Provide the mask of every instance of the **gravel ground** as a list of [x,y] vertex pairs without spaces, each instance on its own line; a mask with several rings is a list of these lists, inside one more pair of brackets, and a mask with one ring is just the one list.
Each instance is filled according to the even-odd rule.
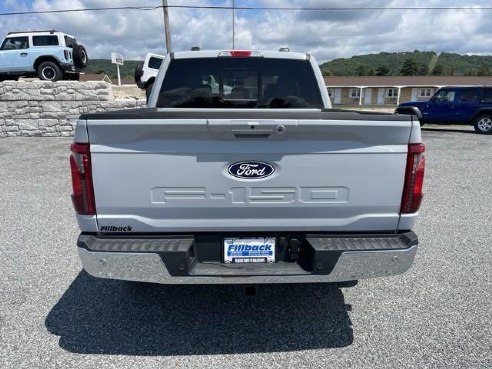
[[113,97],[116,99],[144,99],[146,98],[145,94],[145,90],[143,90],[139,88],[135,85],[125,85],[119,86],[113,85],[112,87],[113,93]]
[[240,286],[174,286],[144,285],[115,281],[95,279],[83,272],[74,246],[78,233],[69,197],[71,191],[67,158],[69,139],[20,138],[0,139],[0,368],[297,368],[492,368],[492,251],[492,197],[490,193],[492,177],[492,137],[473,134],[468,126],[460,130],[424,128],[423,136],[428,148],[427,159],[426,196],[416,231],[421,243],[414,267],[403,276],[361,281],[356,287],[340,289],[330,285],[299,285],[259,286],[256,296],[247,296]]

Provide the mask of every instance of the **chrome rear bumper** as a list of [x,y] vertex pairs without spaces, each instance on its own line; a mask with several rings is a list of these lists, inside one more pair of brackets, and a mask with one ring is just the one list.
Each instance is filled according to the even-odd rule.
[[[79,239],[79,254],[85,269],[89,274],[95,277],[113,279],[168,284],[249,284],[272,283],[303,283],[340,282],[402,274],[410,268],[417,252],[418,244],[417,238],[413,232],[408,232],[412,236],[403,249],[401,244],[396,244],[392,247],[389,241],[385,249],[363,250],[350,250],[350,247],[335,245],[340,250],[333,267],[329,272],[322,274],[311,271],[305,271],[299,267],[298,269],[278,267],[261,266],[239,265],[225,271],[221,269],[217,272],[217,263],[210,270],[205,267],[199,269],[204,273],[197,272],[197,267],[186,275],[180,275],[166,267],[169,261],[164,262],[162,255],[157,252],[134,252],[118,251],[95,251],[89,247],[82,247]],[[130,240],[117,239],[118,246],[123,242],[131,242]],[[259,272],[255,273],[255,266]],[[114,245],[115,240],[110,240]],[[175,247],[174,252],[179,248]]]

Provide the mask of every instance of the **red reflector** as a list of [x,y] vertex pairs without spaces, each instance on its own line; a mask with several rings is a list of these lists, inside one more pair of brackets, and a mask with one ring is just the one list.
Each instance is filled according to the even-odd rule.
[[71,147],[72,154],[70,158],[70,162],[72,178],[72,184],[73,188],[72,201],[76,212],[80,214],[95,215],[95,202],[92,179],[92,172],[90,152],[90,148],[89,144],[85,144],[73,143]]
[[423,144],[409,144],[408,151],[409,149],[408,153],[415,154],[419,154],[425,152],[425,145]]
[[233,57],[250,57],[251,55],[251,51],[243,50],[232,50],[234,51],[230,51],[230,56]]
[[414,213],[418,211],[423,197],[423,182],[425,170],[425,157],[422,155],[425,150],[425,145],[421,144],[409,144],[408,149],[406,169],[405,176],[405,180],[400,213]]

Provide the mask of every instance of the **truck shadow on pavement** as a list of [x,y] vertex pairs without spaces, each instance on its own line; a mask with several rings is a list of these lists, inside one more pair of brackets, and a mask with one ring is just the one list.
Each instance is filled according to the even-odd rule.
[[349,346],[353,341],[353,332],[348,312],[351,306],[345,304],[342,291],[334,285],[322,284],[259,285],[255,296],[246,295],[244,286],[224,285],[156,285],[97,279],[82,271],[47,316],[45,323],[50,333],[60,336],[59,346],[70,352],[89,354],[147,355],[193,355],[291,351]]

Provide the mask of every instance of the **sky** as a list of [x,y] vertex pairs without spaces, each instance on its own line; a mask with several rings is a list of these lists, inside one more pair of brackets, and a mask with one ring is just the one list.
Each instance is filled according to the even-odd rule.
[[[236,10],[235,15],[235,49],[274,50],[287,45],[291,51],[310,52],[321,63],[332,59],[370,53],[411,51],[415,50],[486,55],[492,55],[492,0],[264,0],[235,0],[236,6],[293,7],[350,7],[350,10],[309,11],[265,10]],[[55,29],[72,35],[88,49],[89,57],[110,59],[110,52],[119,52],[126,59],[143,59],[147,52],[166,53],[162,8],[154,10],[113,10],[109,11],[0,16],[0,34],[4,35],[10,31]],[[194,45],[204,49],[232,49],[232,11],[212,9],[186,9],[170,8],[169,12],[172,47],[173,51],[188,50]],[[23,11],[35,11],[124,6],[162,6],[162,0],[0,0],[0,13]],[[168,0],[168,5],[232,5],[232,0]],[[466,9],[395,10],[390,7],[461,7]],[[365,10],[364,7],[380,7],[384,9]]]

